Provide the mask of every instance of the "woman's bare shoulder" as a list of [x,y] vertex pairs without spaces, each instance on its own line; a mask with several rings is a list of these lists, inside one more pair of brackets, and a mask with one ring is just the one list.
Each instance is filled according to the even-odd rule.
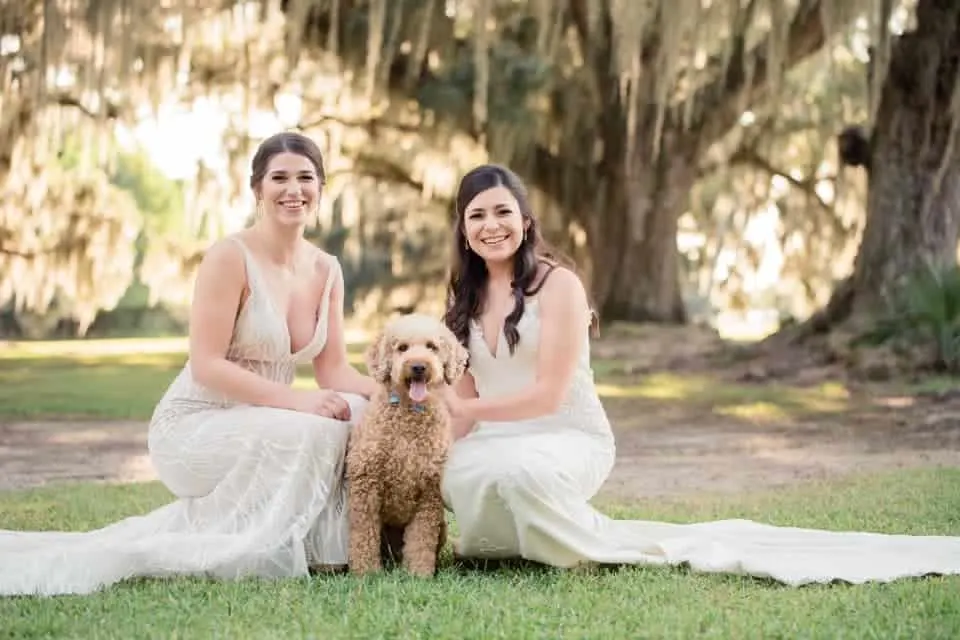
[[333,269],[333,274],[335,279],[340,268],[340,263],[336,256],[309,242],[304,240],[305,245],[308,247],[307,256],[313,270],[311,274],[325,282]]
[[208,270],[219,271],[225,269],[232,272],[238,269],[243,273],[244,257],[243,249],[237,241],[243,239],[237,234],[232,234],[215,240],[205,251],[201,263]]
[[549,296],[560,295],[566,295],[570,293],[575,293],[578,288],[583,290],[583,284],[578,274],[563,264],[545,258],[541,258],[538,265],[538,269],[531,289],[538,293],[545,293]]
[[541,288],[542,292],[549,297],[576,295],[577,296],[584,294],[585,290],[579,275],[568,267],[560,265],[556,265],[552,268],[544,272]]

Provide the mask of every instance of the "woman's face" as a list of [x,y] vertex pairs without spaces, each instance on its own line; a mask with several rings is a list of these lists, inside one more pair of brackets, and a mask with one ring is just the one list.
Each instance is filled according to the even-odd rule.
[[498,262],[511,259],[523,241],[526,224],[516,199],[508,188],[497,186],[481,192],[468,203],[464,211],[464,233],[470,249],[487,262]]
[[309,158],[295,153],[284,152],[274,156],[269,162],[264,177],[261,182],[259,195],[262,203],[264,217],[275,221],[285,226],[304,225],[307,221],[308,216],[315,214],[320,194],[320,185],[317,172]]

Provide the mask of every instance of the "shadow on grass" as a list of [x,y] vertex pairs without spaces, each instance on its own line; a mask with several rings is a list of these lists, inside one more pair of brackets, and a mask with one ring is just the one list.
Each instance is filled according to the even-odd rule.
[[[89,417],[147,419],[160,397],[186,361],[186,338],[47,341],[6,343],[0,353],[0,416],[20,418]],[[813,387],[798,388],[780,384],[746,384],[722,382],[707,374],[699,375],[660,373],[638,376],[624,376],[622,360],[595,358],[593,365],[600,395],[614,414],[687,411],[756,423],[783,423],[809,416],[839,414],[864,405],[869,401],[854,397],[842,384],[829,382]],[[365,343],[357,342],[347,345],[350,362],[363,372]],[[298,367],[295,386],[302,389],[314,387],[312,367],[307,364]],[[942,382],[922,381],[923,389],[903,389],[900,393],[931,392],[943,387]]]
[[849,410],[855,404],[850,393],[843,385],[836,383],[825,383],[815,387],[801,388],[772,384],[761,385],[720,382],[707,375],[678,375],[667,373],[644,375],[641,379],[616,378],[598,383],[598,391],[605,401],[638,403],[654,410],[659,406],[669,405],[674,406],[681,405],[686,409],[757,422],[783,422],[805,416],[842,413]]
[[[186,340],[177,338],[149,339],[46,341],[7,343],[0,356],[0,417],[19,419],[80,418],[149,419],[156,404],[187,360]],[[306,388],[314,386],[312,369],[308,363],[298,368],[296,386]],[[364,344],[350,344],[348,348],[348,357],[352,363],[362,368]]]

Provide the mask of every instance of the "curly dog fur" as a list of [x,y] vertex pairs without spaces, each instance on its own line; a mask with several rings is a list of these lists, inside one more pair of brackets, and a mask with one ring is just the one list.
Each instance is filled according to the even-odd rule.
[[411,574],[430,577],[435,573],[439,552],[445,542],[446,530],[440,484],[451,441],[450,415],[438,391],[445,385],[453,384],[464,374],[468,354],[450,330],[439,321],[428,316],[409,314],[393,319],[366,352],[369,373],[381,385],[351,433],[346,462],[348,484],[350,539],[349,563],[352,573],[365,574],[383,569],[382,536],[402,533],[402,565]]

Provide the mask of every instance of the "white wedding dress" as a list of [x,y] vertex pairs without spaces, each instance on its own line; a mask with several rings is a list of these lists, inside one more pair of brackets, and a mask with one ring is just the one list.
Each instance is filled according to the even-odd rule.
[[[304,576],[312,565],[346,565],[348,548],[346,506],[342,473],[349,423],[280,409],[236,404],[203,388],[192,379],[189,361],[156,407],[149,429],[149,452],[158,477],[179,499],[155,511],[88,532],[34,532],[0,531],[0,595],[86,594],[127,578],[190,575],[234,579],[246,576],[279,577]],[[272,380],[292,384],[297,364],[311,361],[326,345],[330,290],[338,265],[332,265],[312,341],[297,352],[292,351],[285,318],[276,311],[258,265],[245,246],[237,240],[244,252],[250,295],[238,317],[227,358]],[[363,398],[346,394],[355,422],[365,405]]]
[[[554,415],[511,423],[482,423],[469,435],[454,444],[443,478],[444,501],[454,515],[460,531],[457,552],[464,556],[487,558],[520,557],[550,565],[567,568],[582,563],[665,565],[688,564],[695,571],[740,574],[770,578],[791,585],[841,580],[852,583],[886,581],[913,576],[960,573],[960,537],[888,535],[778,527],[740,519],[690,524],[611,519],[592,508],[588,501],[601,487],[614,465],[615,446],[606,414],[595,391],[589,353],[589,338],[585,335],[583,349],[567,399]],[[500,331],[495,353],[490,352],[477,322],[473,322],[469,345],[471,370],[481,397],[507,396],[535,381],[539,327],[537,298],[529,298],[518,328],[520,340],[512,356]]]

